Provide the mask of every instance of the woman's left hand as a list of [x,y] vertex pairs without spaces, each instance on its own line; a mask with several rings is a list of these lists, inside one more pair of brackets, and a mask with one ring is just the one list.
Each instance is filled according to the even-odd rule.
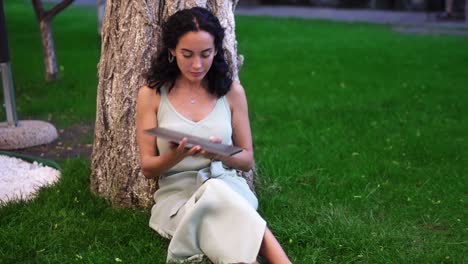
[[[200,152],[201,156],[202,155],[206,158],[212,160],[219,160],[219,155],[205,151],[203,148]],[[221,143],[222,141],[222,139],[218,137],[213,136],[209,138],[210,141],[214,143]]]

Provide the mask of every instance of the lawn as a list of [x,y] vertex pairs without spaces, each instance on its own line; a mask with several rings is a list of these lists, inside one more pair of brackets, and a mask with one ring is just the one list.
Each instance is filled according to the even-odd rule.
[[[246,58],[240,76],[247,93],[254,140],[255,157],[259,170],[257,189],[260,202],[259,210],[281,242],[294,263],[468,263],[468,227],[467,223],[468,181],[468,38],[457,36],[403,35],[385,26],[290,19],[259,18],[238,16],[236,29],[239,51]],[[42,190],[37,200],[0,207],[0,263],[164,263],[168,243],[148,227],[149,211],[113,208],[89,191],[90,161],[83,159],[58,160],[63,169],[63,177],[56,186]],[[99,46],[96,30],[95,8],[72,7],[57,16],[53,24],[58,61],[61,69],[61,79],[54,83],[45,83],[39,34],[31,5],[20,2],[5,1],[5,7],[19,117],[49,120],[62,129],[77,122],[94,122]],[[4,109],[0,109],[0,118],[5,119]]]

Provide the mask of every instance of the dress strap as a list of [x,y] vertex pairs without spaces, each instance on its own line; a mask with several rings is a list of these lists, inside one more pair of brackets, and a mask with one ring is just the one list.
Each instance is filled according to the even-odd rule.
[[[166,101],[168,100],[167,95],[167,90],[166,85],[163,85],[160,90],[160,100],[158,109],[157,114],[158,122],[166,115],[168,110],[167,107],[168,102]],[[158,125],[159,127],[159,124]]]
[[160,94],[162,98],[163,96],[166,97],[167,95],[167,85],[162,85],[160,89]]
[[226,116],[229,119],[227,120],[231,120],[231,112],[230,105],[228,101],[226,96],[223,96],[217,100],[221,100],[225,110]]

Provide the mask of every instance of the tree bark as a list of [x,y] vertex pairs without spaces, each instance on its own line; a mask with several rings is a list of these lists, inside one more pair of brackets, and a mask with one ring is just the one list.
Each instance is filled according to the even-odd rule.
[[53,38],[52,34],[51,23],[53,17],[72,3],[75,0],[65,0],[59,3],[49,10],[45,11],[41,0],[32,0],[33,5],[35,12],[39,25],[43,49],[45,69],[45,78],[49,81],[57,79],[58,75],[58,70]]
[[101,56],[98,67],[98,76],[97,109],[92,160],[91,189],[114,205],[126,207],[150,207],[153,203],[152,196],[157,187],[155,180],[147,180],[140,172],[139,156],[136,138],[135,111],[137,93],[139,88],[146,84],[143,74],[148,70],[152,56],[157,52],[160,45],[162,23],[172,14],[179,10],[196,6],[206,7],[210,10],[219,18],[222,25],[226,30],[226,37],[224,43],[225,52],[233,77],[238,80],[238,72],[239,62],[237,56],[237,43],[235,37],[235,31],[234,10],[238,0],[132,0],[107,1],[102,29]]
[[51,22],[46,20],[41,20],[39,23],[40,30],[44,56],[44,62],[46,71],[45,72],[45,76],[46,80],[50,81],[52,80],[56,80],[58,76],[58,71],[57,62],[55,54],[54,42],[52,34],[51,26]]

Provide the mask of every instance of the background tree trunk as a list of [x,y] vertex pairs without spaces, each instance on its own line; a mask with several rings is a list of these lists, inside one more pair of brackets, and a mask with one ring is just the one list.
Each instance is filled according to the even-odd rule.
[[52,80],[56,80],[58,76],[57,60],[56,60],[54,44],[51,27],[51,22],[46,20],[40,20],[39,24],[41,36],[41,40],[43,48],[44,59],[45,71],[45,76],[46,80],[50,81]]
[[106,0],[96,0],[97,15],[98,21],[98,33],[101,37],[102,33],[102,22],[105,10]]
[[225,52],[234,78],[238,79],[237,43],[235,37],[235,31],[234,10],[238,0],[145,0],[115,0],[107,1],[102,29],[101,57],[98,67],[98,76],[97,109],[94,144],[92,160],[91,189],[102,196],[112,204],[127,207],[147,207],[153,204],[152,196],[156,188],[156,180],[148,180],[140,173],[138,149],[136,138],[135,113],[136,100],[138,89],[146,83],[142,75],[148,70],[152,56],[158,51],[162,24],[167,18],[178,10],[195,6],[205,7],[212,11],[219,19],[226,31],[226,37],[224,42]]
[[53,17],[64,9],[71,4],[75,0],[64,0],[60,2],[48,11],[45,11],[41,0],[32,0],[33,5],[34,9],[39,25],[43,49],[45,69],[45,78],[49,81],[57,79],[58,75],[58,71],[53,38],[52,34],[51,23]]

